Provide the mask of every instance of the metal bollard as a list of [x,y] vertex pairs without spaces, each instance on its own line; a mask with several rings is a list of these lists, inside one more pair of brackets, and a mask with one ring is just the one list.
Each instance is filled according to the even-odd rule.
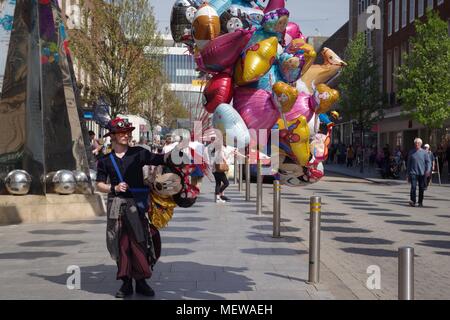
[[321,211],[321,197],[315,196],[310,198],[310,231],[309,248],[309,274],[308,283],[319,283],[320,277],[320,245]]
[[414,300],[414,248],[410,247],[400,247],[398,253],[398,300]]
[[273,185],[273,238],[279,238],[281,237],[280,233],[281,211],[281,192],[280,181],[276,180],[274,180]]
[[246,177],[245,182],[246,182],[245,191],[245,197],[246,201],[250,201],[251,199],[251,193],[250,195],[251,189],[250,191],[251,183],[250,168],[250,164],[248,158],[246,158],[245,165],[245,173]]
[[238,164],[237,157],[235,154],[234,159],[234,167],[233,182],[235,186],[237,183],[238,176],[237,178],[238,170]]
[[238,187],[238,191],[241,192],[243,188],[243,168],[242,164],[238,164],[239,177],[238,181],[239,179]]
[[258,215],[262,215],[262,208],[263,192],[262,185],[263,179],[261,169],[261,161],[262,160],[258,159],[257,166],[257,185],[256,204],[256,212]]

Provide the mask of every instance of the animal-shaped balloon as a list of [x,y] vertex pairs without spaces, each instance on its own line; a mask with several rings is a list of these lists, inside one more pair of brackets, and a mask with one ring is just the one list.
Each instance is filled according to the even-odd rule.
[[343,67],[347,65],[335,52],[328,48],[324,48],[321,53],[323,57],[324,63],[321,65],[313,65],[305,72],[304,72],[301,80],[304,82],[310,93],[314,92],[313,91],[312,84],[314,80],[316,84],[317,83],[327,83],[331,79],[336,76]]
[[277,106],[279,106],[282,112],[285,113],[290,112],[292,108],[296,102],[298,97],[298,91],[296,88],[289,85],[283,82],[277,82],[273,87],[273,96]]
[[222,35],[210,41],[205,48],[195,55],[195,60],[199,69],[206,72],[220,72],[231,67],[235,64],[241,53],[252,36],[254,30],[245,30],[241,29],[234,32]]
[[247,127],[244,121],[239,114],[231,105],[227,104],[220,104],[215,111],[212,119],[213,127],[221,131],[226,141],[234,141],[234,138],[236,138],[240,141],[244,141],[245,145],[248,145],[250,142],[250,135]]
[[220,19],[215,9],[208,4],[204,3],[198,10],[195,15],[192,27],[192,31],[193,37],[199,49],[201,50],[213,39],[220,35]]
[[212,78],[205,87],[203,95],[203,104],[206,110],[210,113],[214,113],[216,109],[220,104],[225,103],[230,103],[233,97],[233,85],[232,78],[229,74],[223,73],[219,73]]
[[170,25],[172,36],[175,42],[187,42],[192,41],[192,24],[199,5],[198,1],[194,0],[177,0],[172,8]]
[[271,37],[256,44],[246,50],[244,57],[240,58],[236,64],[235,73],[235,80],[236,84],[241,86],[258,80],[269,71],[276,58],[278,46],[278,41],[276,37]]
[[220,17],[221,25],[221,29],[222,33],[231,33],[241,28],[247,29],[251,27],[250,19],[248,15],[242,10],[236,6],[231,6],[229,9],[222,13]]

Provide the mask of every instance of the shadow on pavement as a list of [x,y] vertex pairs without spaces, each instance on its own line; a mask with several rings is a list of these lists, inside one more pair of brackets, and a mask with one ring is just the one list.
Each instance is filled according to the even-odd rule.
[[341,250],[348,253],[364,255],[370,256],[383,257],[398,257],[398,252],[393,250],[380,249],[368,248],[356,248],[352,247],[354,248],[342,248]]
[[0,253],[0,260],[32,260],[44,258],[51,258],[60,257],[66,255],[66,253],[57,252],[45,251],[34,251],[30,252],[18,252]]
[[345,243],[363,244],[374,245],[389,245],[394,243],[394,241],[378,238],[357,237],[335,237],[333,240]]
[[289,236],[282,236],[279,238],[274,238],[270,235],[268,234],[254,233],[253,234],[246,237],[250,240],[257,241],[269,243],[296,243],[304,241],[301,237]]
[[[264,221],[268,222],[272,222],[273,220],[273,218],[267,217],[248,217],[247,220],[260,222],[264,222]],[[289,219],[281,218],[280,221],[283,222],[291,222],[291,220]]]
[[[166,270],[171,265],[172,270],[180,270],[176,272],[164,272],[164,280],[158,281],[157,279],[148,281],[157,294],[154,298],[148,298],[134,294],[128,299],[157,299],[180,300],[187,298],[194,298],[206,300],[224,300],[219,294],[238,293],[248,291],[252,291],[255,284],[250,278],[239,274],[246,269],[229,267],[225,268],[218,266],[200,264],[192,262],[183,262],[179,261],[170,263],[158,262],[157,267],[159,266],[162,270]],[[81,267],[81,290],[95,294],[102,294],[114,296],[116,291],[120,286],[122,282],[116,280],[117,267],[113,265],[108,265],[102,264],[93,266]],[[219,273],[228,280],[225,282],[212,282],[206,281],[200,288],[196,280],[190,280],[189,273],[193,272]],[[54,276],[32,273],[30,276],[41,278],[47,281],[60,285],[65,286],[70,275],[66,273]],[[185,273],[185,277],[186,281],[180,281],[180,273]]]
[[81,230],[32,230],[34,231],[29,231],[29,233],[39,235],[71,235],[82,234],[87,233],[87,231]]
[[364,207],[351,207],[356,210],[367,211],[374,211],[389,212],[394,211],[390,209],[380,208]]
[[432,226],[436,224],[419,221],[399,220],[385,220],[386,223],[396,224],[403,225],[423,226]]
[[94,225],[101,224],[106,224],[106,217],[105,220],[82,220],[70,221],[63,222],[61,223],[71,225],[88,224]]
[[374,213],[370,212],[367,214],[375,216],[388,217],[412,217],[409,215],[403,214],[387,213]]
[[438,248],[446,249],[450,249],[450,241],[434,240],[423,240],[419,243],[417,243],[418,245],[431,247]]
[[322,214],[321,212],[322,216],[334,216],[339,217],[346,216],[349,214],[343,213],[327,212],[322,212]]
[[279,256],[284,255],[288,256],[293,255],[299,255],[308,254],[308,252],[304,250],[298,250],[286,248],[252,248],[248,249],[242,249],[240,250],[242,253],[256,255],[260,255]]
[[343,227],[337,226],[324,226],[320,228],[323,231],[333,232],[346,233],[369,233],[374,232],[371,230],[360,228]]
[[17,244],[18,246],[27,247],[58,247],[75,246],[80,245],[85,243],[86,242],[75,240],[45,240],[41,241],[34,241],[21,243]]
[[444,236],[450,236],[450,232],[437,231],[429,230],[411,230],[403,229],[402,232],[412,233],[426,235]]
[[307,281],[308,280],[294,277],[291,276],[278,274],[270,272],[266,272],[265,274],[270,275],[272,276],[281,278],[291,280],[300,282],[304,282],[306,283]]
[[[354,221],[353,220],[339,219],[328,219],[324,218],[326,219],[321,219],[321,223],[354,223]],[[306,219],[304,220],[306,221],[310,221],[310,219],[308,218]]]
[[[266,231],[273,231],[273,226],[271,225],[256,225],[251,227],[254,229]],[[280,229],[281,232],[294,232],[299,231],[302,229],[295,227],[285,226],[281,226]]]
[[184,244],[188,244],[200,241],[201,240],[193,239],[195,238],[180,237],[162,236],[162,243],[167,243],[167,244],[171,243],[172,244],[177,243]]

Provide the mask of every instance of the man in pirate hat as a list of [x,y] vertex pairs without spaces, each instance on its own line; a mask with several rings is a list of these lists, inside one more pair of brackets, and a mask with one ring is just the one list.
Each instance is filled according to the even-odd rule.
[[107,126],[108,132],[106,136],[111,136],[113,151],[98,160],[97,182],[98,190],[108,194],[107,211],[107,246],[112,258],[116,261],[118,267],[117,280],[122,280],[123,284],[115,296],[119,299],[133,294],[132,278],[136,283],[136,292],[146,296],[154,296],[154,292],[145,280],[151,277],[153,267],[159,257],[161,245],[159,235],[155,229],[153,229],[145,215],[148,210],[148,187],[144,185],[143,172],[142,168],[146,165],[158,166],[167,164],[170,159],[169,155],[155,154],[141,147],[130,147],[131,132],[135,129],[126,119],[117,118],[110,121]]

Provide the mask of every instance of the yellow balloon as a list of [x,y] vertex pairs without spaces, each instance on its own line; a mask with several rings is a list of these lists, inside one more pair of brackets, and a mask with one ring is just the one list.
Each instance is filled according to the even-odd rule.
[[298,90],[295,88],[283,82],[276,82],[272,89],[277,102],[281,107],[282,112],[285,113],[290,112],[296,101],[298,97]]
[[237,61],[235,69],[235,81],[237,85],[241,86],[258,80],[269,71],[276,58],[278,47],[278,39],[275,37],[271,37],[260,42],[247,49],[244,59],[241,58]]
[[316,111],[317,114],[325,113],[329,111],[335,103],[339,100],[340,96],[339,92],[336,90],[331,88],[324,84],[319,84],[316,88],[317,92],[317,96],[318,96],[320,101],[319,106]]
[[[303,116],[301,116],[297,119],[292,121],[287,122],[288,127],[287,130],[289,131],[288,135],[285,139],[289,142],[291,149],[296,158],[299,165],[304,167],[310,160],[310,131],[307,119]],[[281,118],[278,122],[279,130],[287,129],[286,128],[282,119]]]

